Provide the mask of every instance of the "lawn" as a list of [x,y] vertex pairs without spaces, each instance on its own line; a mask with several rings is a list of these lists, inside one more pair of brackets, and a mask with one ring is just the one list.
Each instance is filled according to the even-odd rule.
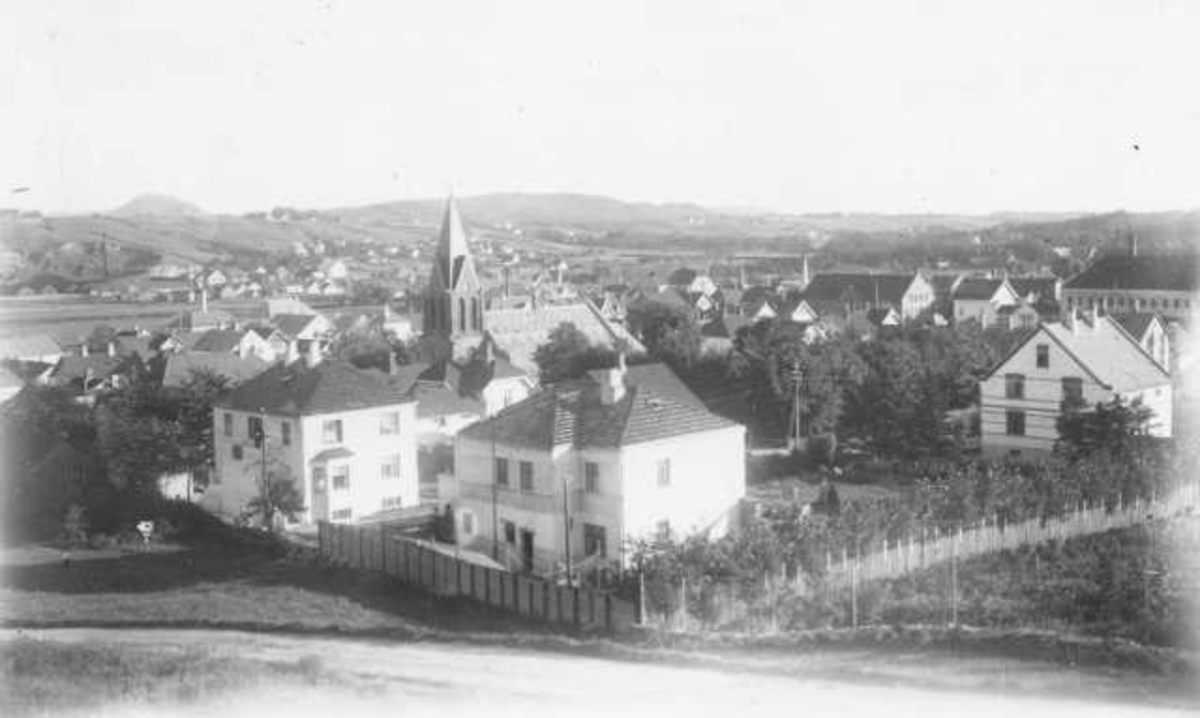
[[200,543],[141,552],[125,550],[72,551],[70,565],[65,566],[60,551],[43,549],[6,550],[1,556],[3,574],[0,584],[0,618],[8,625],[118,625],[223,626],[247,628],[383,633],[415,637],[437,632],[503,632],[523,624],[521,620],[466,601],[440,599],[399,585],[392,577],[338,568],[313,560],[270,556],[265,551]]
[[6,690],[0,691],[0,714],[7,716],[40,715],[73,711],[89,714],[98,709],[123,706],[172,710],[221,698],[270,690],[276,692],[337,688],[353,689],[358,695],[373,687],[343,672],[328,670],[317,655],[277,661],[217,655],[202,646],[165,646],[148,648],[101,644],[68,644],[20,636],[0,641],[0,678]]

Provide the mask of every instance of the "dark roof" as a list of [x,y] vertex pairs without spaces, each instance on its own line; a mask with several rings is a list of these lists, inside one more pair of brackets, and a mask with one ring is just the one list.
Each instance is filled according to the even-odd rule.
[[1068,281],[1065,289],[1143,289],[1194,292],[1200,290],[1200,278],[1197,271],[1197,262],[1192,257],[1167,255],[1109,255],[1100,258],[1081,273]]
[[990,300],[1004,283],[1004,279],[994,279],[975,277],[963,279],[953,293],[953,298],[960,300]]
[[1031,294],[1037,294],[1039,298],[1053,300],[1055,296],[1055,289],[1058,281],[1057,277],[1025,277],[1013,278],[1009,277],[1009,282],[1016,293],[1023,298],[1027,297]]
[[144,360],[148,360],[157,354],[157,349],[153,346],[156,339],[156,336],[118,336],[115,340],[115,346],[117,353],[123,356],[133,354],[137,355]]
[[407,388],[378,371],[362,370],[340,361],[328,360],[309,368],[301,361],[274,367],[236,387],[220,405],[246,411],[264,411],[274,414],[301,415],[320,414],[408,403],[413,401],[407,394]]
[[272,317],[271,321],[275,328],[287,337],[295,337],[307,328],[309,324],[316,320],[318,315],[314,314],[282,314]]
[[164,328],[172,328],[190,330],[199,327],[203,327],[235,324],[235,319],[232,314],[222,310],[210,310],[206,311],[190,311],[181,313],[167,323]]
[[848,301],[865,302],[873,302],[878,296],[878,301],[897,304],[901,303],[903,296],[915,279],[914,274],[821,273],[813,277],[801,296],[809,301],[842,302]]
[[417,415],[421,418],[445,416],[456,414],[474,414],[482,417],[486,412],[483,400],[461,394],[458,390],[443,383],[418,382],[409,390],[409,395],[417,401]]
[[641,365],[641,373],[627,372],[625,395],[609,405],[601,401],[599,384],[590,377],[549,387],[509,407],[492,417],[466,427],[460,434],[468,438],[488,440],[545,450],[561,445],[612,447],[633,444],[738,425],[712,413],[671,373],[669,381],[663,372],[671,371],[660,365]]
[[89,372],[93,379],[105,378],[129,370],[135,366],[134,361],[131,357],[111,356],[104,354],[92,354],[87,356],[65,355],[60,359],[52,374],[55,379],[64,380],[69,380],[83,379]]
[[237,330],[228,330],[214,329],[204,333],[192,344],[191,350],[197,352],[229,353],[233,351],[238,347],[245,336],[246,332]]
[[232,386],[250,379],[264,372],[270,365],[257,357],[242,358],[232,353],[191,353],[171,354],[167,356],[162,382],[163,386],[170,387],[182,386],[189,381],[194,371],[207,371],[226,378]]
[[1153,322],[1158,319],[1158,315],[1151,313],[1129,313],[1131,314],[1114,315],[1113,318],[1136,340],[1140,341]]

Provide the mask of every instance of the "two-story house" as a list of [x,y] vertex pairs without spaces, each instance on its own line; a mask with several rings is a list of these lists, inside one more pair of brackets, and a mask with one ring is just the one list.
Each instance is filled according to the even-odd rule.
[[745,427],[711,413],[667,367],[658,363],[625,368],[623,360],[617,368],[595,371],[583,379],[551,386],[485,420],[464,428],[455,439],[455,470],[457,496],[454,502],[460,543],[488,554],[513,568],[545,574],[561,571],[570,555],[572,566],[609,567],[624,564],[628,539],[678,538],[697,532],[722,535],[745,490]]
[[208,509],[236,517],[259,492],[264,473],[293,481],[304,501],[300,524],[319,521],[350,522],[383,511],[419,504],[416,433],[416,404],[397,383],[380,371],[362,370],[338,361],[321,361],[315,353],[304,360],[277,366],[239,385],[214,406],[214,470],[203,501]]
[[934,304],[935,296],[934,288],[922,274],[821,273],[814,276],[801,296],[816,313],[822,316],[829,314],[846,316],[855,311],[864,311],[875,308],[891,307],[897,310],[903,322],[911,321]]
[[1050,452],[1058,438],[1057,422],[1066,410],[1084,410],[1119,396],[1128,403],[1138,401],[1154,413],[1147,431],[1153,436],[1168,437],[1172,435],[1172,385],[1167,371],[1112,317],[1070,312],[1061,323],[1042,323],[1011,351],[981,383],[981,446],[986,454],[1032,454]]

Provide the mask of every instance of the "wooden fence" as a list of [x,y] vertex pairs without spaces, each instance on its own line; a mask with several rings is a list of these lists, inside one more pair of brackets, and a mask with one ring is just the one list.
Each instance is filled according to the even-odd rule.
[[560,586],[539,578],[477,564],[434,549],[419,541],[387,534],[379,527],[322,523],[318,526],[319,553],[334,563],[354,568],[381,572],[394,576],[407,585],[445,597],[461,596],[525,617],[580,630],[627,631],[638,623],[637,607],[608,593],[593,589]]
[[1191,514],[1200,511],[1200,483],[1187,483],[1164,495],[1107,508],[1103,505],[1085,505],[1063,516],[1044,520],[1032,519],[1007,525],[997,521],[984,521],[970,527],[959,526],[954,530],[934,532],[883,543],[880,549],[859,555],[844,549],[839,557],[827,553],[825,579],[826,585],[835,588],[874,580],[895,578],[939,564],[1055,540],[1059,540],[1133,526],[1154,519]]

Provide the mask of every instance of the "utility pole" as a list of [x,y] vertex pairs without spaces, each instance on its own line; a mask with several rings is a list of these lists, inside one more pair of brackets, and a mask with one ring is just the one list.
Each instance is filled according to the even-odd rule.
[[495,432],[495,424],[493,420],[490,427],[492,467],[492,485],[491,489],[492,497],[492,559],[498,562],[499,558],[498,509],[497,510],[498,499],[496,445]]
[[267,475],[267,438],[265,426],[266,415],[265,408],[259,407],[259,425],[254,438],[259,445],[260,453],[260,489],[263,502],[263,521],[268,524],[267,529],[273,531],[272,519],[273,511],[270,505],[271,498]]
[[564,538],[565,548],[565,558],[566,580],[568,588],[573,586],[572,571],[571,546],[571,521],[569,511],[569,501],[568,488],[570,477],[564,474],[562,477],[563,499]]
[[952,627],[958,629],[958,598],[957,575],[957,546],[958,534],[951,530],[951,617]]
[[801,384],[803,375],[799,358],[793,359],[791,373],[791,377],[793,381],[793,424],[794,428],[793,441],[793,450],[797,452],[800,448],[801,436]]

